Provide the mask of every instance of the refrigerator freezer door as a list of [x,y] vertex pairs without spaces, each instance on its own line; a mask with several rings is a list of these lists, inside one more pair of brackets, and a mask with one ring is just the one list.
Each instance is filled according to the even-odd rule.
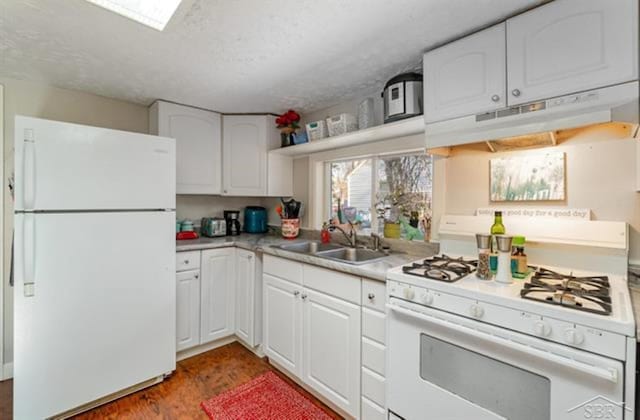
[[[14,415],[16,419],[42,419],[69,410],[175,369],[175,267],[174,212],[124,212],[102,213],[81,213],[17,214],[15,220],[15,298]],[[32,296],[25,296],[24,281],[32,281]]]
[[45,210],[175,209],[175,143],[173,139],[74,124],[17,116],[15,120],[15,211]]

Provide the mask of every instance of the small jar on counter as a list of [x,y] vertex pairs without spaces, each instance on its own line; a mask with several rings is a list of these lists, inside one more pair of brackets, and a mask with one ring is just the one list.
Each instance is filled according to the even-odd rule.
[[525,236],[514,236],[512,243],[512,248],[511,269],[512,273],[525,274],[528,270],[528,265],[527,256],[524,250],[525,240]]

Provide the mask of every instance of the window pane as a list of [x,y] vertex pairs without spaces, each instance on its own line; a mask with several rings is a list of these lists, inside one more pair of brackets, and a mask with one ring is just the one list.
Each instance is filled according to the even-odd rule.
[[[341,223],[347,223],[347,219],[353,223],[360,222],[360,228],[371,228],[372,182],[372,159],[361,159],[355,160],[331,163],[331,217],[336,219],[340,212],[342,217]],[[339,210],[341,206],[341,213]]]
[[378,230],[383,234],[385,223],[392,224],[399,224],[400,229],[390,229],[394,226],[387,226],[386,237],[395,237],[399,233],[401,237],[409,239],[423,240],[425,232],[430,230],[432,194],[432,156],[425,154],[416,154],[403,156],[381,157],[378,161],[378,176],[379,186],[376,209],[380,221]]

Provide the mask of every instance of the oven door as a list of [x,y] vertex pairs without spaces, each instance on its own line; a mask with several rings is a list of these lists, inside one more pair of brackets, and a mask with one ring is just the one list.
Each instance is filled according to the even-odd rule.
[[390,298],[388,305],[387,328],[387,397],[390,419],[420,420],[424,419],[457,420],[507,419],[514,420],[609,418],[623,419],[623,363],[617,361],[441,311]]

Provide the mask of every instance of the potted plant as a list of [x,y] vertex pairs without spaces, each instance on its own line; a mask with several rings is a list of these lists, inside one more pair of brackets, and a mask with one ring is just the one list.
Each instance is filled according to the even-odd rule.
[[295,131],[299,128],[300,116],[296,111],[292,110],[288,110],[287,112],[277,117],[275,120],[277,127],[281,132],[281,147],[285,147],[290,146],[295,144],[294,139],[295,135]]

